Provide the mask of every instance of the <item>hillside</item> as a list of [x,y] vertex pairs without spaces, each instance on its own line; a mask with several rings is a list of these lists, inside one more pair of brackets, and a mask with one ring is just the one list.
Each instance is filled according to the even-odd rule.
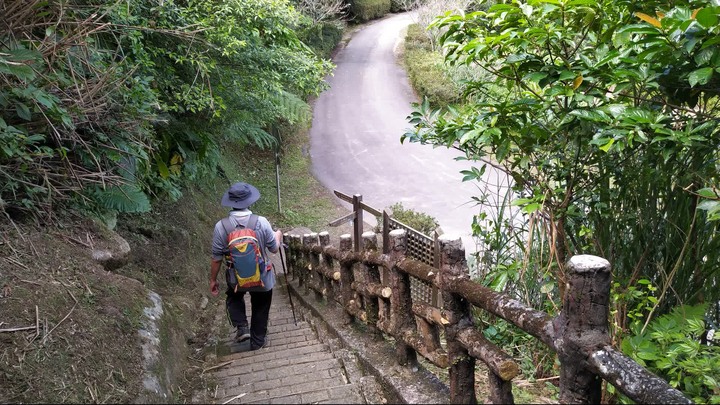
[[[305,226],[318,231],[329,220],[348,212],[335,204],[330,193],[315,182],[309,172],[309,160],[302,152],[307,140],[302,132],[285,147],[281,169],[281,202],[284,214],[277,214],[274,154],[269,152],[228,150],[220,168],[227,178],[219,177],[192,185],[178,201],[157,203],[148,214],[120,216],[114,231],[87,218],[71,217],[47,224],[3,221],[0,245],[0,282],[2,286],[0,328],[0,402],[182,402],[189,399],[203,366],[208,331],[214,315],[214,298],[208,292],[209,247],[213,224],[227,212],[220,205],[220,197],[232,181],[246,181],[258,186],[263,196],[253,210],[269,217],[272,223],[284,230],[296,226]],[[245,156],[241,165],[232,156]]]

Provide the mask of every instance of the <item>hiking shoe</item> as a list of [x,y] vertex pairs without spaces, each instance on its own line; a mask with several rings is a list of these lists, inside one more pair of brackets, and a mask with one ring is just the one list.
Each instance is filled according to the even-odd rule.
[[253,351],[258,350],[267,347],[269,344],[269,339],[266,335],[266,337],[262,345],[258,346],[257,346],[252,342],[251,341],[250,350]]
[[246,326],[238,326],[236,330],[236,334],[235,339],[236,342],[242,342],[249,339],[250,337],[250,332],[248,327]]

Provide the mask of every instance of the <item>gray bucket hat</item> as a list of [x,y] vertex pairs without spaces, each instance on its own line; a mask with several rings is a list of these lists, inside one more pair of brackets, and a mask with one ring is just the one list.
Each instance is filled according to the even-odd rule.
[[260,192],[253,186],[249,184],[241,182],[239,182],[232,185],[224,194],[221,201],[222,206],[240,209],[246,209],[260,198]]

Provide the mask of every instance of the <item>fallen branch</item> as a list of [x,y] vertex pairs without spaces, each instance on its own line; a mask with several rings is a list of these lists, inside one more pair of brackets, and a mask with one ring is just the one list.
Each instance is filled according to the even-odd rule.
[[36,329],[36,326],[29,326],[27,327],[20,327],[14,328],[0,329],[0,333],[9,332],[23,331],[27,330],[31,330]]
[[234,361],[231,360],[226,362],[203,370],[201,374],[203,374],[209,371],[216,369],[218,369],[233,363]]
[[223,401],[223,405],[225,405],[237,399],[241,398],[246,395],[246,393],[242,393],[238,395],[224,402]]

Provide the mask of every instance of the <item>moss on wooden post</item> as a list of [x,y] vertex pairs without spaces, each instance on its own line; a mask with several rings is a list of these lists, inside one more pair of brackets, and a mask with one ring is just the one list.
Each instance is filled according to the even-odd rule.
[[302,282],[300,278],[301,260],[302,255],[301,248],[301,240],[299,235],[292,234],[294,235],[290,235],[289,248],[290,246],[290,252],[288,256],[289,265],[289,269],[292,275],[292,280],[300,279],[299,284],[300,286]]
[[[354,281],[354,276],[352,266],[350,263],[341,261],[340,266],[340,270],[341,276],[340,280],[341,286],[341,301],[344,309],[344,324],[351,324],[354,320],[354,316],[350,313],[348,309],[353,298],[352,284]],[[353,250],[353,242],[350,234],[344,234],[340,236],[340,250],[345,256]]]
[[[469,355],[467,350],[458,339],[458,333],[465,328],[474,326],[469,302],[457,294],[441,291],[445,310],[451,313],[450,321],[445,327],[447,346],[448,360],[450,364],[449,372],[450,386],[450,402],[457,404],[476,404],[477,400],[475,392],[475,358]],[[465,257],[465,252],[460,238],[455,238],[448,235],[442,235],[438,240],[440,255],[440,286],[442,290],[446,284],[448,280],[459,278],[470,278]]]
[[[325,293],[328,305],[335,305],[335,291],[332,278],[328,277],[323,277],[323,286]],[[319,233],[320,246],[324,248],[330,245],[330,236],[327,230]],[[327,254],[323,254],[322,267],[329,269],[334,269],[334,262],[333,257]]]
[[[367,295],[363,297],[369,330],[375,339],[382,339],[382,332],[378,329],[377,325],[379,318],[379,300],[377,296]],[[362,267],[364,271],[365,280],[368,285],[375,285],[379,286],[381,284],[380,273],[376,265],[371,265],[363,264]],[[377,252],[378,248],[377,235],[373,232],[366,232],[362,234],[362,243],[364,253],[373,252]]]
[[311,261],[311,255],[310,248],[312,245],[312,241],[311,234],[304,234],[302,238],[302,244],[303,248],[302,253],[302,267],[300,270],[300,275],[301,283],[300,283],[303,287],[303,293],[308,295],[309,291],[309,285],[308,285],[311,281],[310,269],[312,268]]
[[[389,285],[392,289],[392,293],[390,299],[391,306],[390,313],[390,328],[394,336],[402,336],[404,330],[415,330],[416,326],[412,309],[412,302],[409,275],[393,267],[389,272]],[[406,241],[406,232],[402,229],[398,229],[390,232],[388,246],[389,254],[391,262],[396,262],[405,258],[407,248]],[[417,363],[417,353],[408,345],[396,339],[396,357],[400,365],[413,365]]]

